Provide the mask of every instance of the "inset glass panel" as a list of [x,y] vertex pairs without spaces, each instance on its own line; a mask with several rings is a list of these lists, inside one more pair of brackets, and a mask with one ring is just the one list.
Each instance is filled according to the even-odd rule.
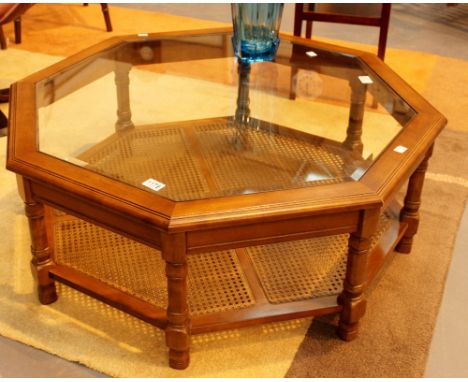
[[324,185],[358,180],[416,113],[361,61],[353,56],[295,44],[282,39],[274,62],[239,64],[234,56],[229,33],[209,35],[128,42],[90,57],[37,84],[37,96],[40,151],[102,175],[176,201],[202,199]]

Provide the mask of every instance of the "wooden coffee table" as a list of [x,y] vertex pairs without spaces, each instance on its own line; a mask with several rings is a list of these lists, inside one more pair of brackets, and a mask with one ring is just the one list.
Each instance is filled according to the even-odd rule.
[[[425,171],[434,141],[447,120],[374,55],[283,35],[275,62],[238,65],[232,51],[230,30],[215,30],[128,36],[109,39],[12,85],[7,168],[17,173],[20,193],[25,203],[31,231],[33,272],[36,276],[40,303],[51,304],[57,299],[55,282],[62,282],[165,330],[170,366],[181,369],[188,367],[190,335],[300,317],[340,313],[338,335],[345,340],[355,339],[366,305],[365,290],[394,250],[409,252],[418,224],[418,212]],[[394,201],[395,195],[409,181],[403,208]]]

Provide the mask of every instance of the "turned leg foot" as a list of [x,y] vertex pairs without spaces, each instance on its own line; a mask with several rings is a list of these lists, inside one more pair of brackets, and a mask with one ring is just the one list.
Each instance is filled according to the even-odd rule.
[[395,249],[397,252],[406,254],[410,253],[412,249],[413,237],[404,237],[406,236],[402,237],[400,241],[397,245]]
[[355,339],[358,335],[359,329],[359,321],[361,317],[365,314],[366,306],[366,301],[361,294],[357,297],[343,298],[343,309],[342,313],[340,317],[339,325],[337,331],[338,336],[345,341],[351,341]]
[[[41,304],[46,305],[50,304],[54,302],[58,299],[55,282],[48,276],[47,270],[42,270],[36,266],[32,263],[33,272],[37,281],[37,288],[38,298]],[[45,277],[40,277],[44,275]]]
[[172,314],[168,316],[168,326],[165,333],[166,337],[166,344],[169,349],[169,366],[175,369],[184,369],[188,367],[190,359],[189,355],[190,339],[190,322],[187,315],[181,314],[176,315]]
[[170,349],[169,352],[169,363],[170,367],[175,369],[182,370],[187,368],[189,364],[190,359],[189,356],[189,351],[179,351]]
[[343,291],[338,298],[338,302],[342,307],[337,332],[338,336],[345,341],[351,341],[357,337],[359,329],[359,322],[365,313],[366,309],[366,301],[364,295],[365,290],[367,286],[367,271],[368,257],[371,236],[375,231],[379,217],[379,210],[362,211],[359,228],[355,233],[350,233],[346,274],[343,287]]
[[47,286],[39,286],[38,289],[38,297],[41,304],[46,305],[54,303],[58,298],[56,291],[56,288],[54,284]]

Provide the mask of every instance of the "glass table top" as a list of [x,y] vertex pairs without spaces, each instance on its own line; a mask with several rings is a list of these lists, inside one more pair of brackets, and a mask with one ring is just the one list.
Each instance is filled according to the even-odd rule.
[[358,181],[416,113],[364,63],[354,56],[301,45],[282,39],[275,61],[240,65],[234,56],[229,33],[197,36],[171,37],[125,42],[92,55],[37,83],[38,149],[44,153],[105,176],[175,201],[192,200],[318,186],[325,184]]

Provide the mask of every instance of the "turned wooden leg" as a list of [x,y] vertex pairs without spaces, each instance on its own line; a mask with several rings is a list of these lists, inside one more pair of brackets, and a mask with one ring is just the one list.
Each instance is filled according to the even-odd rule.
[[419,210],[421,203],[421,197],[425,175],[428,165],[428,161],[432,154],[433,146],[431,146],[427,152],[424,159],[409,179],[407,191],[404,202],[404,205],[400,213],[400,221],[408,224],[408,227],[404,235],[396,247],[396,251],[403,253],[409,253],[412,247],[413,237],[417,232],[419,224]]
[[130,99],[129,90],[129,74],[131,67],[131,65],[127,63],[118,61],[115,68],[115,80],[117,95],[117,115],[118,119],[115,125],[116,131],[129,128],[133,128],[134,125],[131,119]]
[[343,146],[348,149],[362,154],[363,150],[363,144],[361,139],[366,97],[367,85],[362,84],[358,79],[354,79],[350,81],[351,93],[351,101],[348,126],[346,134],[347,134],[345,141],[343,142]]
[[165,332],[166,338],[166,344],[169,349],[169,364],[172,368],[179,369],[184,369],[188,367],[189,363],[190,331],[190,320],[187,299],[187,264],[185,246],[185,234],[175,234],[171,235],[164,235],[162,246],[162,255],[166,263],[166,273],[168,290],[167,325]]
[[349,240],[349,245],[346,274],[344,285],[344,289],[338,299],[338,303],[343,306],[339,321],[338,332],[339,337],[346,341],[350,341],[357,337],[360,318],[364,315],[366,308],[366,301],[363,294],[367,285],[367,271],[368,255],[371,237],[377,226],[379,215],[379,210],[370,210],[362,212],[360,227],[358,231],[351,234]]
[[31,265],[32,271],[37,283],[39,301],[43,304],[49,304],[55,302],[57,299],[55,284],[54,280],[49,277],[49,269],[54,266],[52,255],[48,242],[46,228],[46,223],[44,217],[44,204],[33,200],[30,190],[30,185],[28,181],[18,176],[18,184],[20,193],[25,203],[25,212],[29,222],[30,233],[31,237],[31,248],[32,256]]

